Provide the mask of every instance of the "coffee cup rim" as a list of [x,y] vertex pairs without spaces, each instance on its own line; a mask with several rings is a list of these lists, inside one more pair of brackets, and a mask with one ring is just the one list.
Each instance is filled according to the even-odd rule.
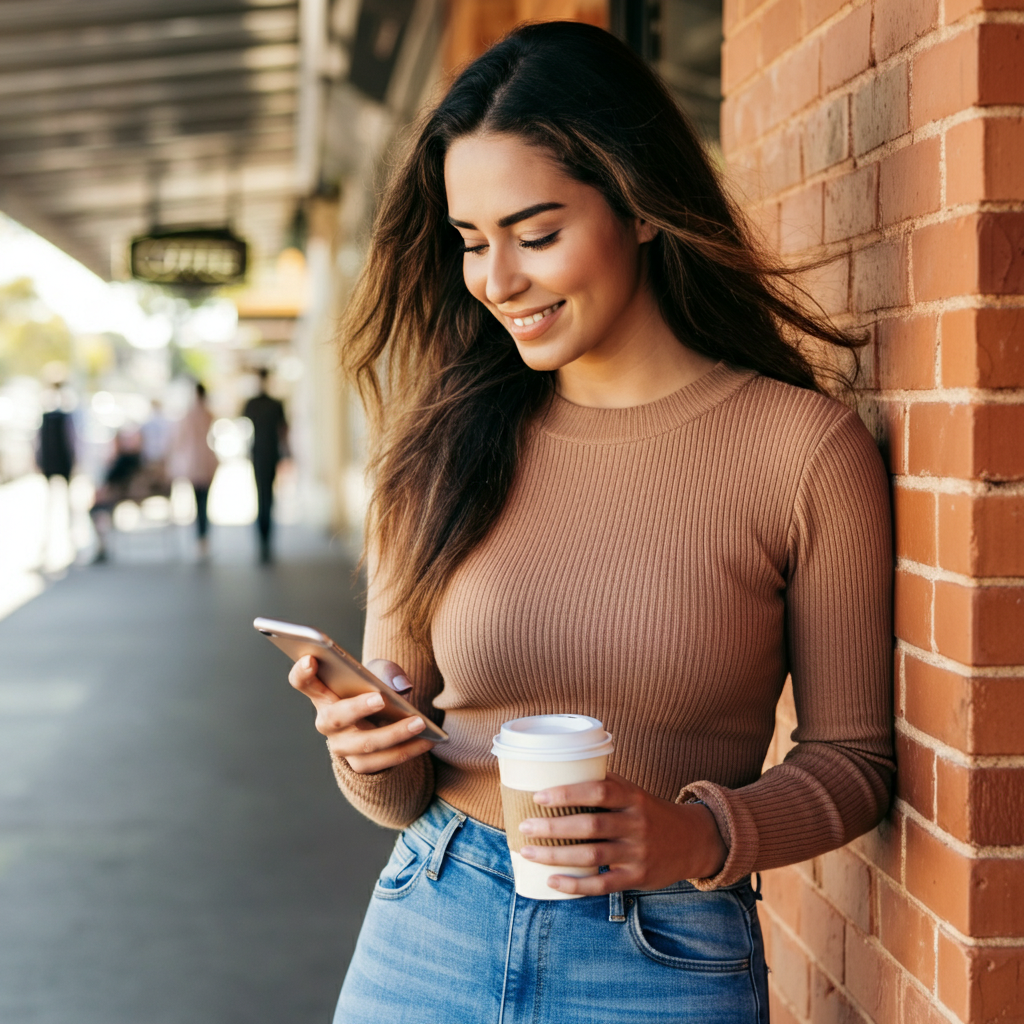
[[[557,762],[579,760],[610,754],[614,749],[613,736],[605,730],[601,721],[588,716],[568,714],[529,716],[503,723],[500,732],[493,737],[492,754],[505,759],[516,760]],[[552,726],[559,719],[561,728],[530,728],[541,720],[548,720]]]

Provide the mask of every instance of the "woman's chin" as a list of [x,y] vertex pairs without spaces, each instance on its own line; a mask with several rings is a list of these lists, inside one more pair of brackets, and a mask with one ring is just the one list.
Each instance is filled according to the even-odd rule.
[[547,346],[533,346],[517,343],[517,348],[521,357],[526,365],[531,369],[538,372],[556,372],[577,358],[576,354],[561,349]]

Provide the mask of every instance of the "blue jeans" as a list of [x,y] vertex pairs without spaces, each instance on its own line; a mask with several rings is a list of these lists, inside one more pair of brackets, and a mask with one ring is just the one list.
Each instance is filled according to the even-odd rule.
[[707,894],[683,881],[657,891],[634,891],[573,900],[545,901],[516,897],[505,834],[463,814],[437,798],[423,816],[402,832],[375,888],[338,1004],[334,1024],[731,1024],[768,1024],[767,973],[754,893],[748,880]]

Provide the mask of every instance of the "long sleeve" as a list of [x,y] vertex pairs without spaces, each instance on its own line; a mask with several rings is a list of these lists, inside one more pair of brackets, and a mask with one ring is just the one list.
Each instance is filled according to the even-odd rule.
[[786,638],[798,723],[792,738],[797,742],[782,764],[768,770],[752,784],[732,789],[703,780],[686,786],[678,800],[701,800],[713,811],[729,850],[727,861],[717,877],[693,881],[702,890],[729,884],[749,873],[810,858],[840,846],[875,826],[887,810],[893,771],[892,724],[891,521],[886,476],[874,443],[856,416],[850,412],[832,426],[808,460],[797,491],[789,534],[786,591]]
[[[356,809],[376,823],[392,828],[402,828],[414,821],[427,807],[434,794],[434,768],[431,756],[426,753],[403,764],[374,774],[361,774],[354,772],[343,757],[332,757],[336,779],[341,790]],[[376,659],[389,660],[401,666],[413,687],[412,692],[404,695],[426,716],[439,724],[444,716],[431,703],[442,687],[441,676],[431,657],[405,634],[396,616],[388,614],[390,601],[381,584],[376,566],[371,558],[367,613],[362,654],[363,663]]]

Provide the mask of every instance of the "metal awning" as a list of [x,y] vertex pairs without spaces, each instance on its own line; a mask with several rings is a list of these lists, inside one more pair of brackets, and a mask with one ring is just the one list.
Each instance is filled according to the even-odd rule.
[[262,254],[272,256],[282,245],[300,189],[296,173],[296,122],[300,88],[299,3],[276,0],[0,0],[0,208],[106,277],[123,275],[128,239],[156,225],[232,224]]

